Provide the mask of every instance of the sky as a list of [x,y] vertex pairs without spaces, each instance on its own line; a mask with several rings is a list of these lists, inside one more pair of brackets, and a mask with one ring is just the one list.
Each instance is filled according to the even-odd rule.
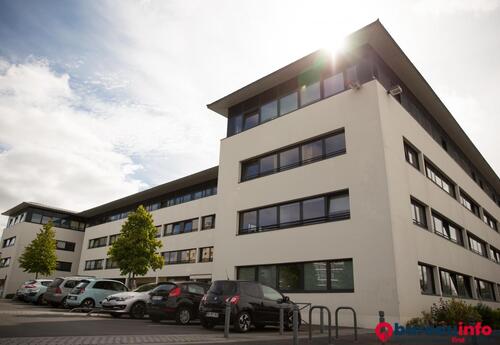
[[[216,165],[220,141],[225,135],[226,119],[206,108],[207,104],[317,49],[336,49],[348,34],[372,22],[378,18],[433,88],[496,172],[500,173],[499,132],[500,126],[498,84],[500,77],[500,0],[324,1],[247,1],[192,0],[170,1],[102,1],[0,0],[0,208],[2,212],[23,201],[32,201],[72,210],[80,211]],[[0,217],[0,226],[6,225],[6,217]]]

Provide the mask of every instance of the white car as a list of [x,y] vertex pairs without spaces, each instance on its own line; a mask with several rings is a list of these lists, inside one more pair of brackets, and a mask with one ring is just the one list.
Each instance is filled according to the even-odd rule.
[[127,314],[134,318],[140,319],[144,317],[146,313],[146,304],[150,297],[149,292],[162,283],[152,283],[143,285],[132,291],[119,293],[111,295],[104,299],[101,304],[103,309],[110,312],[113,317],[119,317],[122,315]]

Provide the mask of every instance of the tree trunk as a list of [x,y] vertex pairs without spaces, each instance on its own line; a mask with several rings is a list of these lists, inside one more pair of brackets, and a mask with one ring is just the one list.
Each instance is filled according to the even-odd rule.
[[36,272],[35,279],[35,280],[38,279],[38,272]]

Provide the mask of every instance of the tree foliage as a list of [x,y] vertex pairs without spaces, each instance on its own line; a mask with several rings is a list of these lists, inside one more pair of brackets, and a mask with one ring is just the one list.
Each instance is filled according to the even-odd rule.
[[161,241],[156,238],[157,229],[154,225],[152,216],[141,204],[134,212],[130,213],[126,221],[122,226],[120,234],[108,251],[108,255],[111,260],[117,263],[122,275],[132,277],[145,275],[149,269],[157,270],[162,268],[164,261],[162,256],[156,252],[162,247]]
[[43,226],[38,233],[36,237],[25,249],[19,259],[20,267],[26,272],[35,273],[35,279],[37,279],[39,274],[43,276],[49,276],[55,271],[57,258],[56,253],[56,244],[55,233],[51,221]]

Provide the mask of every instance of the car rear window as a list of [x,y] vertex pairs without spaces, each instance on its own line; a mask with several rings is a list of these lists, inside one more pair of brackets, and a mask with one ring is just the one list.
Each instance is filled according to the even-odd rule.
[[46,286],[51,286],[49,285],[53,282],[49,281],[45,281],[41,282],[41,285]]
[[167,292],[173,289],[176,285],[172,284],[162,284],[156,287],[156,288],[151,291],[153,292]]
[[208,292],[211,293],[218,295],[230,295],[236,293],[237,289],[237,285],[236,282],[226,281],[216,281],[214,282],[213,282]]
[[77,280],[69,280],[64,283],[64,288],[73,288],[81,281]]
[[[75,286],[73,286],[80,289],[83,288],[84,288],[91,282],[87,280],[83,280],[81,281]],[[75,282],[77,281],[73,281],[71,282]],[[65,286],[66,287],[67,283]]]
[[48,286],[53,287],[57,287],[62,283],[64,279],[61,278],[57,278]]

